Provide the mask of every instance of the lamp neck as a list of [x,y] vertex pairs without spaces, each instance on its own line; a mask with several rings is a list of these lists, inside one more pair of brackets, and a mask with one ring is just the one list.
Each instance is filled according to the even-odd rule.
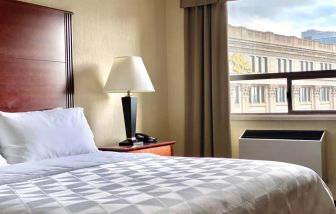
[[130,97],[131,96],[131,92],[129,91],[127,91],[127,96]]

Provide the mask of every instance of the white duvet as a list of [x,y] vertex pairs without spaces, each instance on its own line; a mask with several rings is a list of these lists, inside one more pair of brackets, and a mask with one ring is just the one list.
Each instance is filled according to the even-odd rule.
[[322,214],[336,213],[330,192],[318,175],[310,169],[296,165],[267,161],[256,161],[231,159],[164,157],[146,154],[125,154],[109,152],[98,152],[90,154],[67,157],[0,167],[0,213],[22,214],[27,213],[76,213],[80,214],[93,213],[138,213],[202,213],[261,214],[265,213]]

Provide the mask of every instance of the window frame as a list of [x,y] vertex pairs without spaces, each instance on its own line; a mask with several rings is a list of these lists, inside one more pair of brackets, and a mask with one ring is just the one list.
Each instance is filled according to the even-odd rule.
[[310,115],[319,114],[336,114],[336,110],[293,110],[292,91],[292,84],[293,80],[315,79],[328,78],[336,78],[336,70],[316,70],[303,72],[299,71],[283,73],[268,73],[246,74],[230,74],[230,81],[235,82],[233,81],[250,80],[275,79],[287,79],[287,93],[286,95],[287,99],[287,103],[288,113],[230,113],[233,115],[291,115],[303,115],[312,114]]

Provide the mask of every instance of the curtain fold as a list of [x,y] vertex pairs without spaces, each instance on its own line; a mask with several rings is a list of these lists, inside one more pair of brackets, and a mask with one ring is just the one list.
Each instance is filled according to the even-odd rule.
[[227,16],[226,1],[219,1],[218,3],[209,5],[193,7],[189,7],[185,9],[185,19],[186,81],[186,139],[185,150],[187,156],[216,157],[231,157],[229,93],[228,51],[227,42]]

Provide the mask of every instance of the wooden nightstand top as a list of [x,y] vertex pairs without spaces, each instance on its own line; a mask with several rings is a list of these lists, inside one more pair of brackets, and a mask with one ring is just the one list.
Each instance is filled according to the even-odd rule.
[[106,151],[124,152],[130,152],[138,150],[142,150],[151,148],[167,146],[171,146],[177,142],[174,141],[163,141],[159,142],[147,144],[146,144],[139,146],[119,146],[116,144],[106,145],[99,147],[99,150]]

